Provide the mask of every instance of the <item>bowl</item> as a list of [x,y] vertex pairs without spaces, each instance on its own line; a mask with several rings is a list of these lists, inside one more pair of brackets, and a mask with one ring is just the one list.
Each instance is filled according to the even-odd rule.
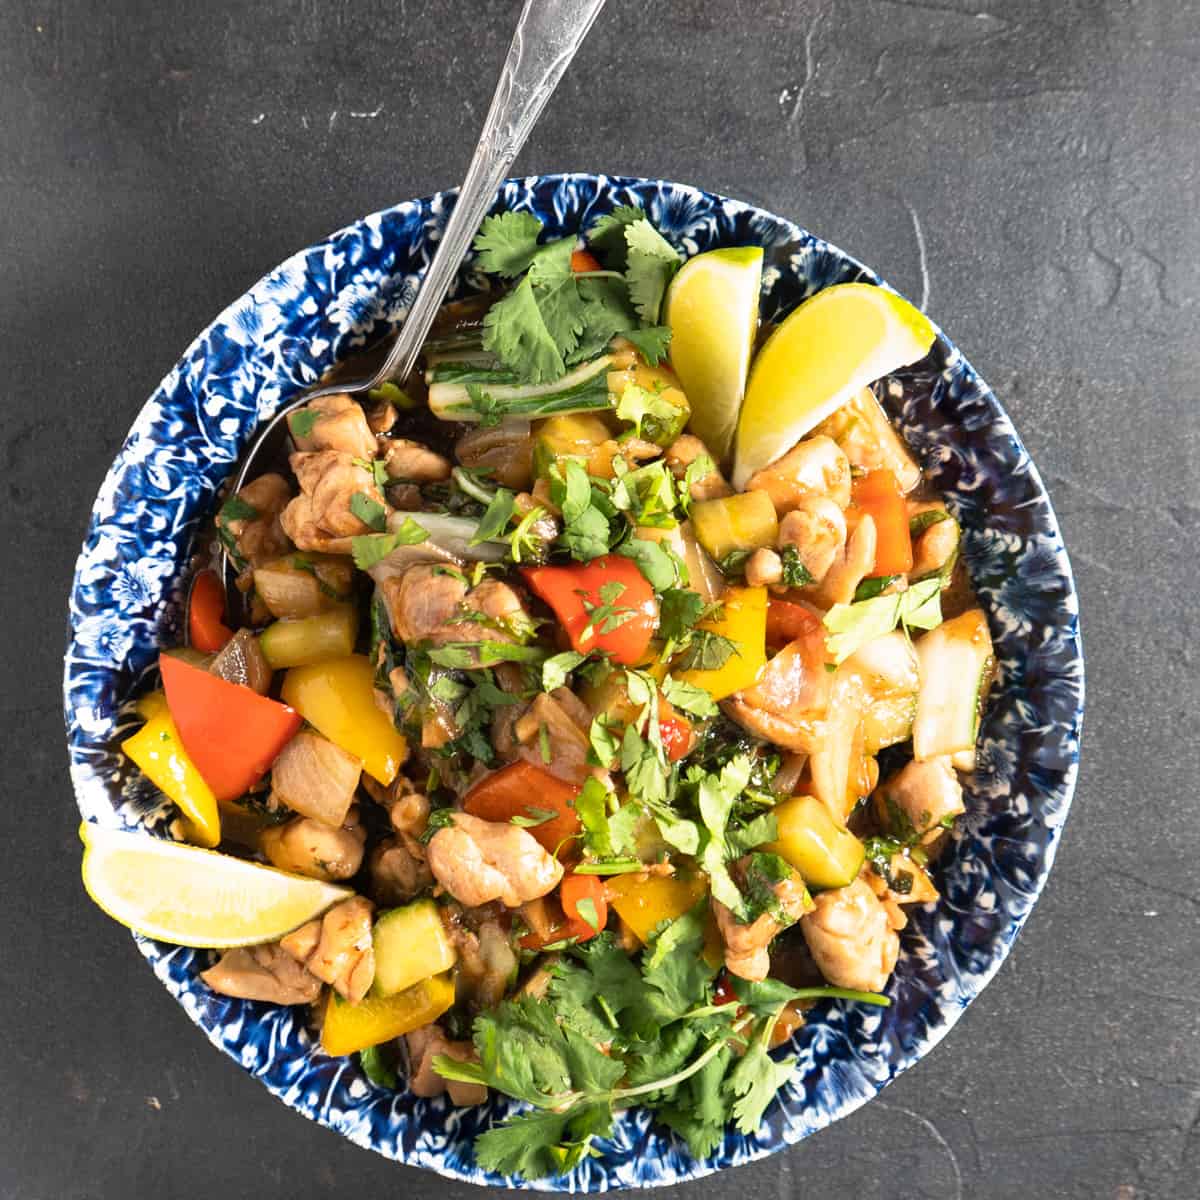
[[[939,1042],[1001,964],[1047,879],[1074,788],[1083,702],[1083,672],[1076,593],[1055,515],[1034,465],[996,398],[951,342],[940,333],[928,358],[899,374],[887,401],[906,440],[960,519],[969,574],[988,615],[1001,673],[982,725],[978,768],[967,790],[967,810],[935,872],[943,900],[913,912],[885,1009],[824,1000],[792,1040],[799,1068],[751,1137],[730,1129],[715,1154],[699,1161],[642,1110],[624,1114],[603,1157],[586,1160],[567,1177],[523,1186],[580,1191],[673,1184],[759,1158],[800,1140],[859,1107]],[[164,833],[175,812],[122,758],[115,744],[129,720],[128,704],[162,648],[180,642],[184,576],[196,535],[256,427],[343,357],[378,340],[402,319],[455,198],[447,191],[378,212],[288,259],[232,304],[199,336],[143,407],[97,496],[72,586],[64,695],[71,773],[80,811],[88,821]],[[197,980],[213,955],[138,938],[136,944],[160,980],[210,1040],[295,1110],[392,1159],[481,1185],[507,1182],[476,1165],[470,1140],[510,1106],[501,1098],[482,1109],[461,1109],[374,1086],[352,1060],[325,1057],[310,1037],[305,1010],[223,998]],[[618,204],[638,205],[688,255],[722,245],[764,246],[763,315],[775,318],[830,283],[879,278],[855,259],[786,220],[741,202],[672,182],[566,173],[506,181],[493,209],[531,210],[554,235],[580,230]],[[473,286],[469,266],[457,283],[459,293]]]

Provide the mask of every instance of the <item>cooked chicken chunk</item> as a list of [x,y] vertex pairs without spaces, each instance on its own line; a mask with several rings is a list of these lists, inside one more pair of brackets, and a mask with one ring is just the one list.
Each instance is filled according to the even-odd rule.
[[[760,981],[766,978],[770,967],[769,944],[779,932],[813,909],[813,902],[800,876],[793,871],[770,887],[775,896],[775,913],[763,912],[751,923],[741,924],[726,905],[713,898],[711,905],[725,948],[725,966],[731,974],[752,981]],[[735,874],[740,875],[749,867],[754,856],[746,856],[735,865]]]
[[417,442],[406,439],[396,438],[386,441],[385,466],[389,480],[422,483],[436,482],[448,479],[451,473],[451,464],[446,458]]
[[804,499],[814,496],[826,496],[843,509],[851,502],[851,472],[849,460],[839,446],[828,437],[816,436],[800,442],[779,459],[751,476],[746,485],[746,490],[765,490],[772,500],[780,517],[798,507]]
[[279,825],[266,828],[260,836],[261,849],[270,863],[280,869],[326,881],[344,880],[356,874],[362,863],[366,833],[358,820],[357,809],[352,806],[342,827],[335,827],[307,817],[298,817]]
[[200,975],[212,990],[227,996],[284,1005],[315,1003],[320,993],[322,982],[276,943],[235,948],[225,951],[218,962]]
[[399,835],[383,839],[371,852],[368,862],[371,884],[371,893],[378,904],[390,906],[407,903],[432,886],[433,876],[428,864],[425,851],[418,840],[410,835]]
[[245,485],[236,495],[236,499],[253,511],[253,514],[235,518],[225,516],[219,511],[216,521],[217,527],[232,539],[238,555],[251,566],[256,566],[286,553],[292,546],[279,518],[291,499],[290,485],[281,475],[272,473],[263,475]]
[[839,603],[851,603],[858,586],[874,569],[877,541],[877,534],[873,517],[864,514],[848,536],[844,549],[838,553],[819,584],[813,586],[806,594],[821,608],[828,608]]
[[[297,449],[302,452],[337,451],[369,461],[376,456],[376,441],[363,408],[348,395],[343,393],[318,398],[288,416],[289,430]],[[307,435],[300,435],[297,431],[298,422],[308,420],[308,413],[316,416]]]
[[409,1091],[418,1096],[431,1098],[448,1092],[452,1103],[458,1106],[471,1106],[485,1103],[489,1091],[486,1086],[445,1079],[436,1072],[433,1066],[433,1059],[441,1054],[463,1063],[480,1061],[470,1041],[450,1041],[437,1024],[430,1024],[405,1035],[410,1060]]
[[361,761],[315,731],[301,730],[284,748],[276,760],[271,773],[271,802],[274,807],[285,807],[336,829],[345,821],[361,776]]
[[517,418],[505,418],[497,426],[475,426],[456,443],[455,450],[458,460],[464,467],[489,470],[487,481],[517,491],[528,489],[532,481],[532,451],[533,445],[530,422]]
[[[524,714],[516,718],[512,728],[516,740],[515,755],[570,783],[581,784],[591,771],[587,759],[589,747],[588,732],[590,715],[585,723],[580,722],[580,710],[586,714],[588,709],[566,688],[556,690],[553,695],[542,693],[537,696]],[[565,692],[571,699],[565,702],[558,692]]]
[[754,551],[745,562],[745,578],[747,586],[754,587],[774,585],[780,583],[783,575],[782,561],[779,554],[769,548],[763,547]]
[[783,517],[779,525],[778,544],[781,551],[788,546],[794,547],[802,564],[815,583],[821,583],[843,550],[847,535],[846,522],[842,509],[826,496],[809,496],[800,501],[797,507]]
[[909,505],[910,518],[920,513],[930,511],[946,513],[946,517],[927,526],[913,541],[913,566],[909,574],[912,579],[941,570],[951,559],[958,547],[960,534],[958,525],[941,504],[922,503]]
[[[884,815],[891,825],[897,820],[911,823],[913,835],[921,836],[937,828],[945,820],[954,818],[965,811],[963,791],[949,757],[937,757],[922,762],[912,761],[884,782],[878,793]],[[906,835],[908,830],[892,830],[899,835]]]
[[282,526],[300,549],[348,554],[350,547],[347,539],[370,532],[370,527],[351,510],[351,501],[357,493],[386,509],[385,499],[376,486],[371,472],[353,455],[338,450],[325,450],[317,452],[295,453],[289,460],[303,494],[290,502],[282,517]]
[[825,667],[826,659],[823,634],[818,632],[789,643],[771,658],[755,686],[733,695],[721,705],[726,714],[751,733],[795,752],[812,753],[816,748],[822,733],[821,720],[829,697],[831,676]]
[[732,489],[718,468],[715,459],[702,440],[690,434],[683,434],[665,451],[665,461],[675,478],[681,481],[685,478],[688,467],[700,457],[707,457],[713,468],[699,478],[694,478],[690,488],[690,495],[693,500],[704,500],[724,497],[732,494]]
[[801,928],[812,957],[827,980],[836,986],[869,991],[883,990],[895,966],[899,951],[899,939],[889,920],[888,913],[869,885],[859,878],[845,887],[820,893],[815,898],[815,909],[801,920]]
[[334,906],[322,917],[309,922],[281,940],[279,944],[285,951],[304,964],[313,975],[332,986],[350,1003],[359,1003],[372,984],[375,971],[372,930],[373,904],[363,897],[355,896]]
[[427,846],[428,861],[436,879],[453,897],[466,906],[474,908],[498,899],[510,909],[549,893],[561,880],[563,868],[527,831],[516,826],[485,821],[464,813],[455,813],[452,824],[438,830]]

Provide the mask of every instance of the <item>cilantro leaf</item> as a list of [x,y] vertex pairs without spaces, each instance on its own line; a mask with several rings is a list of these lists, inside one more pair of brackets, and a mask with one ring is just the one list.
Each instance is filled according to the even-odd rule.
[[671,278],[680,265],[680,256],[647,219],[643,218],[628,225],[624,230],[627,249],[626,277],[632,302],[643,322],[651,327],[657,324],[662,300]]
[[694,629],[689,642],[674,665],[683,670],[715,670],[725,665],[729,658],[738,653],[737,644],[728,638],[703,629]]
[[305,438],[310,436],[317,421],[321,414],[314,408],[304,408],[290,415],[289,420],[290,431],[294,437]]
[[565,371],[563,355],[548,327],[536,299],[531,279],[528,275],[504,298],[491,306],[484,318],[483,348],[496,355],[507,366],[532,383],[541,383],[561,377]]
[[393,532],[354,536],[351,541],[353,561],[360,570],[366,571],[387,557],[396,549],[402,546],[419,544],[428,540],[428,532],[411,518],[405,518],[403,524]]
[[792,1077],[797,1060],[793,1055],[778,1061],[772,1059],[760,1041],[756,1039],[729,1073],[727,1084],[730,1091],[738,1098],[732,1107],[737,1129],[744,1134],[752,1134],[759,1128],[766,1110],[774,1099],[779,1089]]
[[565,237],[540,246],[529,264],[529,276],[535,287],[556,285],[566,280],[573,280],[571,261],[576,242],[574,237]]
[[606,769],[612,766],[620,750],[620,744],[604,714],[597,714],[593,719],[589,728],[589,742],[598,764]]
[[803,587],[811,585],[814,581],[813,577],[802,561],[797,547],[789,544],[783,547],[781,552],[782,572],[782,582],[789,587]]
[[538,251],[538,240],[543,228],[542,222],[530,213],[507,211],[485,218],[474,241],[474,249],[479,255],[480,265],[484,271],[510,278],[521,274],[529,265]]
[[836,665],[842,663],[864,645],[892,631],[898,624],[930,630],[941,623],[940,595],[941,579],[932,578],[914,584],[905,591],[883,595],[849,604],[836,604],[826,613],[823,622],[828,632],[825,643]]
[[662,637],[668,641],[681,642],[692,632],[705,607],[705,603],[699,594],[688,589],[673,587],[662,591],[659,597],[660,613],[659,631]]
[[593,1138],[611,1133],[612,1117],[611,1108],[601,1104],[570,1110],[565,1113],[535,1112],[516,1115],[487,1130],[475,1140],[476,1159],[482,1167],[506,1176],[520,1176],[532,1178],[562,1174],[572,1169],[588,1152]]
[[654,590],[659,592],[672,587],[678,582],[678,572],[676,562],[663,546],[648,539],[632,536],[615,549],[617,553],[634,561],[638,568]]
[[584,661],[585,656],[575,651],[566,651],[554,655],[544,661],[542,665],[541,683],[543,691],[550,692],[561,686],[565,685],[568,676],[573,669]]
[[364,1072],[372,1083],[378,1086],[393,1089],[397,1088],[397,1076],[393,1067],[384,1056],[381,1045],[366,1047],[358,1053],[359,1060]]
[[352,514],[375,532],[386,532],[387,520],[387,508],[362,491],[356,491],[350,497],[349,507]]
[[649,326],[643,328],[625,330],[624,335],[637,349],[649,366],[654,366],[667,357],[672,330],[666,326]]
[[591,357],[603,351],[617,334],[627,334],[637,327],[638,318],[629,300],[627,287],[623,279],[581,277],[576,280],[581,306],[582,329],[577,346],[570,356],[568,361],[575,363]]
[[527,805],[523,813],[515,814],[509,818],[509,823],[522,828],[535,828],[554,819],[559,815],[557,811]]
[[618,401],[616,412],[617,417],[634,425],[636,435],[640,437],[642,432],[642,422],[649,417],[655,417],[662,421],[670,422],[676,415],[676,407],[665,399],[636,384],[630,383],[625,386]]
[[858,586],[853,596],[854,602],[875,598],[881,594],[902,578],[902,575],[885,575],[865,578]]
[[701,718],[715,716],[719,713],[719,709],[708,692],[703,689],[667,675],[662,686],[663,693],[673,706]]
[[515,497],[513,492],[506,488],[499,488],[481,517],[475,533],[468,544],[474,546],[486,541],[496,539],[506,531],[514,509]]
[[628,254],[625,232],[628,226],[645,218],[644,211],[634,206],[622,205],[614,209],[612,213],[600,217],[590,231],[587,238],[589,245],[606,265],[615,270],[624,270]]
[[257,519],[260,515],[259,510],[235,494],[226,500],[220,509],[219,516],[221,521],[226,522],[244,520],[248,521]]

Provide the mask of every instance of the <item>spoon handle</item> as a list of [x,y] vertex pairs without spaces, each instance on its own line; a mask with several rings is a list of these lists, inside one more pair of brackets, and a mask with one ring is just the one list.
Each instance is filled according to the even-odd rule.
[[434,255],[390,355],[376,378],[401,378],[409,373],[439,308],[463,260],[494,195],[602,7],[605,0],[526,0],[469,168]]

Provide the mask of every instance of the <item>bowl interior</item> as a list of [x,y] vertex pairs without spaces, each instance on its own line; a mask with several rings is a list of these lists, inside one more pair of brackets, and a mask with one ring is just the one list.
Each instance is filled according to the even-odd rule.
[[[812,1133],[859,1106],[936,1044],[1000,965],[1046,879],[1073,790],[1084,696],[1076,595],[1056,520],[1036,470],[995,397],[948,340],[940,334],[929,357],[900,375],[888,401],[906,439],[959,518],[970,576],[989,617],[1001,673],[982,728],[978,768],[968,788],[967,812],[935,874],[943,901],[913,912],[885,1010],[825,1001],[792,1040],[799,1067],[754,1136],[728,1131],[720,1149],[701,1162],[639,1111],[624,1115],[607,1153],[540,1187],[590,1191],[674,1183],[763,1156]],[[376,341],[401,321],[455,193],[405,203],[367,218],[287,260],[220,315],[189,349],[144,406],[99,492],[72,586],[64,697],[71,771],[80,811],[87,820],[165,832],[174,810],[126,765],[114,745],[129,722],[127,703],[162,648],[180,641],[183,577],[196,533],[258,424],[343,357]],[[139,947],[161,980],[210,1039],[295,1109],[390,1157],[472,1182],[503,1183],[474,1164],[471,1138],[509,1108],[505,1099],[467,1111],[375,1087],[351,1060],[330,1059],[313,1047],[303,1011],[217,997],[195,978],[213,956],[138,938]],[[776,317],[829,283],[878,278],[854,259],[789,222],[749,205],[665,181],[574,174],[509,181],[498,192],[495,208],[531,210],[554,235],[578,231],[618,204],[638,204],[687,255],[722,245],[757,244],[765,247],[764,316]],[[457,283],[460,293],[477,283],[468,266]]]

